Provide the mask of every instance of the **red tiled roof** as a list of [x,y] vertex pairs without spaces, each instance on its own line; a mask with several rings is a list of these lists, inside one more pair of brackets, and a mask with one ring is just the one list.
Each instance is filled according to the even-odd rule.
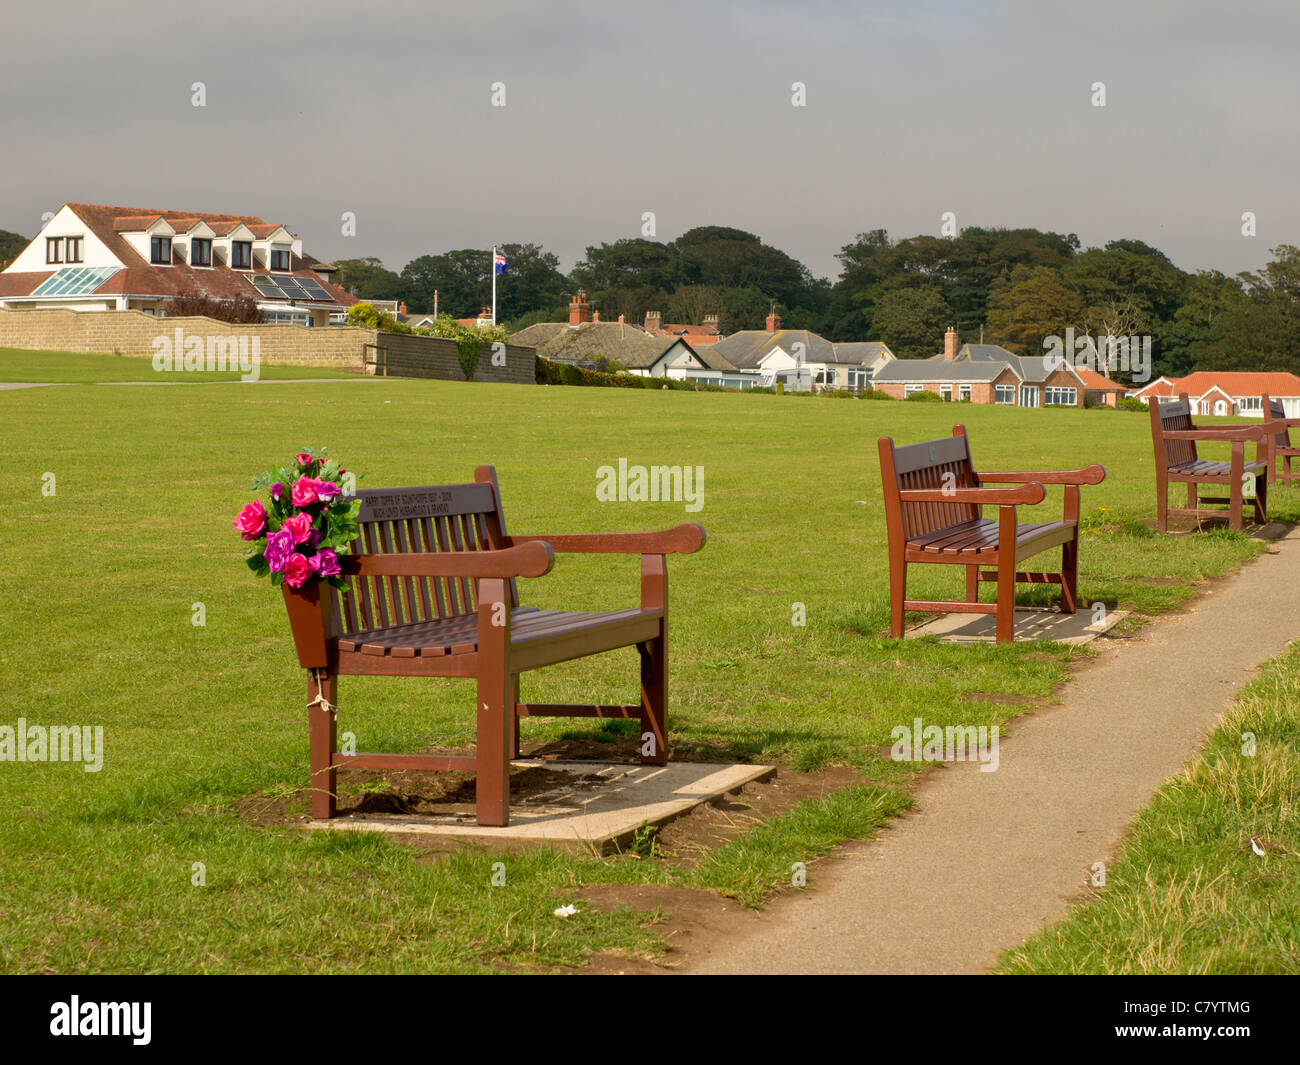
[[1115,381],[1098,372],[1084,367],[1071,367],[1076,374],[1083,382],[1086,390],[1107,390],[1126,391],[1128,387]]
[[1289,397],[1300,396],[1300,376],[1287,372],[1228,372],[1198,371],[1180,379],[1172,379],[1172,394],[1185,392],[1192,397],[1198,397],[1217,387],[1231,396],[1259,395],[1266,392],[1272,397],[1285,396]]
[[41,272],[0,273],[0,298],[28,295],[52,275],[53,271]]

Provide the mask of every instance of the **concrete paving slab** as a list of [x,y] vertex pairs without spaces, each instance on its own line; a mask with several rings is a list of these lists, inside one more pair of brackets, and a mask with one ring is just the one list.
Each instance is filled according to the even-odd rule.
[[[1082,607],[1074,614],[1064,614],[1054,609],[1017,607],[1014,620],[1014,639],[1019,640],[1044,640],[1073,645],[1086,644],[1107,632],[1131,612],[1124,610],[1108,611],[1102,620],[1095,621],[1091,608]],[[941,641],[955,643],[994,642],[996,637],[996,619],[994,615],[978,615],[948,612],[905,632],[904,639],[910,639],[930,635],[937,636]]]
[[[678,762],[663,766],[646,766],[623,763],[522,759],[511,762],[514,767],[546,769],[572,775],[573,782],[510,804],[510,826],[488,827],[476,825],[473,804],[458,804],[450,813],[434,816],[387,815],[349,816],[307,822],[302,826],[309,829],[373,831],[453,839],[500,848],[512,845],[544,845],[604,854],[626,844],[643,824],[662,825],[698,806],[775,774],[775,766],[759,765]],[[603,783],[592,781],[592,776],[603,778]]]

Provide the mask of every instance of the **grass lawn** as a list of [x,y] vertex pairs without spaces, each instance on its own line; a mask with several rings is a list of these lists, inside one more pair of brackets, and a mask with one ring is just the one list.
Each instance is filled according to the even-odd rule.
[[[240,381],[239,371],[161,372],[154,370],[151,358],[126,356],[27,350],[0,348],[0,382],[92,383],[97,382],[170,382],[184,384],[219,381]],[[287,380],[307,378],[353,378],[360,375],[335,369],[319,367],[279,366],[265,364],[260,367],[260,378],[267,380]]]
[[1010,973],[1283,973],[1300,974],[1300,879],[1295,868],[1300,849],[1300,647],[1300,642],[1269,664],[1245,690],[1199,756],[1179,776],[1167,782],[1135,822],[1095,899],[1002,958],[1001,970]]
[[[394,381],[381,386],[200,384],[186,389],[72,387],[0,392],[0,438],[8,466],[0,532],[11,548],[0,568],[0,663],[5,681],[0,724],[104,725],[106,756],[99,774],[69,764],[0,762],[0,898],[6,900],[0,971],[468,971],[573,964],[593,950],[651,955],[661,948],[652,917],[630,911],[552,916],[581,884],[629,881],[696,884],[754,904],[789,879],[790,862],[814,858],[842,839],[859,838],[907,805],[908,771],[878,754],[896,723],[994,725],[1051,695],[1081,651],[1041,644],[974,647],[888,640],[888,575],[875,438],[887,433],[906,443],[946,434],[958,418],[969,425],[977,468],[1107,466],[1107,482],[1085,491],[1080,596],[1151,613],[1172,607],[1262,549],[1260,542],[1224,531],[1178,538],[1155,535],[1138,522],[1154,510],[1148,419],[1141,414],[721,394]],[[366,834],[296,832],[251,826],[235,811],[238,800],[306,784],[305,688],[278,593],[248,575],[231,518],[250,497],[251,476],[307,445],[326,445],[372,487],[470,480],[476,463],[496,464],[512,533],[660,528],[700,519],[710,539],[700,554],[672,560],[670,740],[680,750],[813,768],[835,762],[860,768],[862,784],[763,824],[691,871],[630,857],[595,859],[541,852],[507,858],[507,885],[490,887],[492,855],[464,853],[445,860]],[[408,750],[473,742],[473,687],[464,682],[344,677],[339,729],[356,733],[358,750]],[[551,576],[524,584],[525,601],[542,608],[605,609],[637,603],[637,559],[561,557]],[[617,462],[704,466],[704,509],[688,514],[681,503],[597,503],[596,469]],[[631,650],[525,675],[527,701],[636,701],[636,654]],[[617,736],[616,755],[633,754],[618,726],[526,719],[524,740],[571,734]],[[913,570],[918,597],[958,595],[962,574],[934,565]],[[1281,519],[1300,519],[1300,490],[1277,490],[1270,510]],[[1060,489],[1051,490],[1038,515],[1059,514]],[[196,602],[205,605],[206,626],[190,624]],[[977,693],[1013,696],[1009,701],[972,701]],[[800,603],[807,625],[791,624]]]

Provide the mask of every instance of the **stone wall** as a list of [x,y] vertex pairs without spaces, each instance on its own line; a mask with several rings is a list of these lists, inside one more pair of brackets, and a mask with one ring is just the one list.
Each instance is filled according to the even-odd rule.
[[164,336],[174,341],[176,329],[182,329],[184,337],[211,336],[260,337],[260,360],[265,364],[320,366],[363,371],[366,345],[375,343],[376,330],[348,327],[311,327],[283,324],[236,325],[205,317],[156,317],[137,310],[88,312],[53,309],[33,310],[0,310],[0,347],[39,350],[114,354],[129,356],[153,356],[155,337]]
[[[431,378],[460,381],[465,379],[459,360],[458,348],[454,340],[418,335],[381,333],[374,342],[377,347],[367,354],[374,364],[366,366],[366,372],[395,376]],[[497,349],[490,343],[485,345],[473,375],[473,381],[524,384],[534,384],[536,380],[536,350],[531,347],[503,344]]]

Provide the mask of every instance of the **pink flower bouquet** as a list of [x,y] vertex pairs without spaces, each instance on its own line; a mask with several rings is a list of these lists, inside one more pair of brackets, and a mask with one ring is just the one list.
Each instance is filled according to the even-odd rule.
[[270,488],[269,506],[257,499],[247,504],[234,519],[233,526],[250,545],[245,561],[256,576],[269,576],[276,587],[283,583],[296,590],[311,581],[322,580],[339,589],[346,587],[338,555],[347,554],[357,534],[357,519],[361,504],[354,491],[355,477],[328,458],[325,449],[318,456],[308,449],[296,455],[290,466],[274,469],[253,480],[254,491]]

